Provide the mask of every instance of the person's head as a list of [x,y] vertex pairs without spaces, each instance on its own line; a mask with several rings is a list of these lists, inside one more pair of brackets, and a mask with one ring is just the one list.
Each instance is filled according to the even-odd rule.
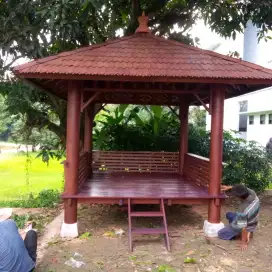
[[12,214],[12,208],[1,208],[0,211],[0,222],[4,221],[10,218]]
[[233,186],[231,191],[234,196],[242,200],[246,199],[249,195],[249,192],[246,186],[241,184],[237,184]]

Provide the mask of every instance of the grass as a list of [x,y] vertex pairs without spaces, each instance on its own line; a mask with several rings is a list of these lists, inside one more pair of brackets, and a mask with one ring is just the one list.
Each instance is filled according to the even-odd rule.
[[26,169],[27,163],[27,156],[24,154],[0,154],[0,200],[3,201],[18,200],[27,198],[30,193],[37,194],[44,189],[53,189],[60,190],[62,189],[63,171],[63,166],[59,161],[51,159],[48,167],[44,162],[42,162],[40,158],[36,158],[36,154],[30,154],[30,159],[28,177],[28,183],[27,180],[27,173]]

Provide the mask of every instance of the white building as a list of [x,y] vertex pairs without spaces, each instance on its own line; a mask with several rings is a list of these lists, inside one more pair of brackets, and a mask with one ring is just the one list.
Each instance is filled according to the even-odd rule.
[[[223,126],[225,130],[229,130],[238,131],[237,136],[242,138],[248,141],[256,141],[265,146],[271,136],[272,138],[272,88],[268,88],[262,90],[251,93],[237,97],[228,99],[225,102],[224,118],[224,122]],[[207,128],[210,128],[210,122],[211,120],[209,115],[207,115]]]
[[[238,131],[237,136],[249,141],[254,141],[258,142],[262,145],[265,146],[268,141],[272,136],[272,87],[237,97],[225,100],[224,111],[224,122],[223,126],[225,130],[229,130]],[[256,32],[256,28],[249,23],[244,35],[243,59],[264,66],[271,68],[272,53],[272,49],[268,55],[267,51],[262,49],[269,45],[271,48],[271,41],[269,44],[264,42],[258,43]],[[209,131],[211,121],[209,116],[207,113],[207,128]],[[215,51],[222,53],[222,47],[218,46]],[[265,51],[265,55],[261,53]]]

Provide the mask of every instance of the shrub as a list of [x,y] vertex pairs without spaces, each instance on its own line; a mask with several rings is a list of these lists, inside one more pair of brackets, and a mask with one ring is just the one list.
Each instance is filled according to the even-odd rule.
[[210,135],[205,129],[197,127],[191,124],[190,124],[189,128],[188,143],[188,151],[191,153],[205,157],[209,157],[210,147]]
[[138,125],[131,123],[109,124],[101,129],[101,131],[96,130],[94,137],[94,145],[96,149],[103,150],[113,150],[136,151],[178,151],[179,147],[179,126],[178,121],[164,117],[160,121],[158,127],[158,131],[154,134],[154,128],[150,123],[144,122],[140,125]]
[[42,190],[35,198],[31,193],[28,198],[23,200],[2,201],[0,203],[0,207],[11,207],[36,208],[40,208],[44,207],[51,208],[55,207],[59,202],[60,204],[60,195],[58,191],[56,190],[48,189],[50,190]]
[[33,199],[33,206],[40,207],[47,207],[52,208],[57,204],[60,202],[60,196],[58,191],[56,190],[51,189],[47,190],[43,190],[39,193],[37,197]]
[[16,223],[16,224],[19,229],[23,229],[24,228],[26,223],[30,218],[30,216],[28,215],[19,215],[16,214],[12,215],[11,219],[13,219]]
[[[269,183],[272,179],[271,162],[272,164],[271,156],[269,156],[264,148],[255,142],[247,142],[241,138],[234,137],[234,132],[225,130],[223,140],[223,160],[226,164],[223,170],[223,183],[229,185],[238,184],[242,183],[258,192],[262,192],[268,187]],[[189,136],[189,152],[197,154],[205,157],[209,157],[210,143],[210,133],[198,128],[191,126]]]
[[230,133],[225,133],[224,141],[224,145],[223,160],[228,164],[224,167],[223,176],[223,183],[230,185],[242,183],[258,192],[264,191],[268,186],[272,178],[271,163],[272,161],[263,147],[259,145],[255,142],[248,142],[248,143],[241,139],[234,138]]

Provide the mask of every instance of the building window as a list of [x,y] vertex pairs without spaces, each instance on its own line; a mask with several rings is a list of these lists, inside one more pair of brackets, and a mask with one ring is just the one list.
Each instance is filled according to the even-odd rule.
[[249,116],[249,125],[254,125],[254,116]]
[[247,112],[248,110],[248,101],[246,100],[244,101],[240,101],[239,104],[239,112]]
[[272,124],[272,114],[269,114],[269,124]]
[[266,116],[265,114],[261,114],[260,117],[260,124],[265,124],[265,120]]
[[239,117],[239,132],[247,132],[247,114],[240,114]]

